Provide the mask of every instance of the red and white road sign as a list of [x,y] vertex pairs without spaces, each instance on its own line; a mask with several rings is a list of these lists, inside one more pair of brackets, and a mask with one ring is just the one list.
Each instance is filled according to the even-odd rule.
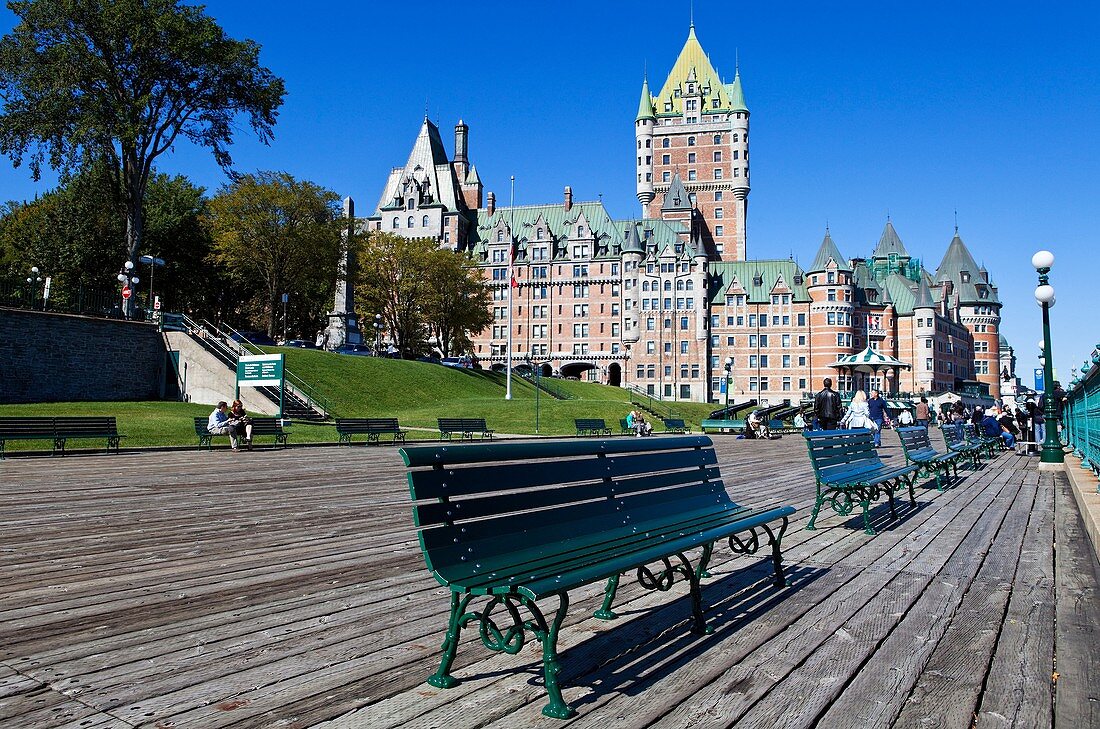
[[129,300],[132,295],[132,289],[128,286],[124,286],[122,290],[122,298],[125,300]]

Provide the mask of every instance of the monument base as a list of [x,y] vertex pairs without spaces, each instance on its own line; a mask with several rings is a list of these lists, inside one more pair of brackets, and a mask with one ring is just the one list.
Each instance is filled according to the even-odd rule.
[[331,351],[337,349],[347,344],[351,345],[362,344],[363,340],[358,324],[358,319],[355,313],[332,312],[328,314],[329,323],[322,335],[321,348]]

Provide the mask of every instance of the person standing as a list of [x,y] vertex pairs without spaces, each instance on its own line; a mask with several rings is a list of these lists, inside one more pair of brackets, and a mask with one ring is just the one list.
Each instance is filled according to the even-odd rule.
[[869,398],[867,404],[870,420],[875,424],[874,433],[874,444],[876,448],[881,447],[881,434],[883,426],[890,421],[889,420],[886,409],[886,403],[877,390],[872,390]]
[[868,405],[866,394],[861,390],[856,392],[848,409],[841,421],[841,425],[847,428],[854,429],[871,429],[875,427],[870,418],[870,411]]
[[814,404],[814,410],[815,416],[822,430],[835,430],[842,414],[840,395],[832,389],[832,378],[823,378],[823,389],[815,395]]
[[916,425],[927,428],[930,421],[930,410],[927,398],[923,395],[916,407]]
[[898,417],[898,424],[905,427],[911,426],[914,420],[912,415],[908,408],[901,411]]

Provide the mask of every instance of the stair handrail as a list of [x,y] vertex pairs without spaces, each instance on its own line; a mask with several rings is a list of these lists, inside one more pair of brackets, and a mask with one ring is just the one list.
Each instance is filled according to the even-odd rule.
[[563,400],[570,400],[575,399],[573,393],[561,388],[560,384],[556,382],[551,378],[540,376],[536,378],[533,374],[524,370],[516,370],[515,373],[537,388],[542,390],[556,399]]
[[646,399],[645,403],[639,402],[638,405],[647,406],[656,414],[662,414],[667,410],[668,416],[662,416],[671,419],[679,416],[679,412],[676,410],[659,396],[655,396],[642,389],[641,387],[633,384],[629,384],[625,387],[635,395]]

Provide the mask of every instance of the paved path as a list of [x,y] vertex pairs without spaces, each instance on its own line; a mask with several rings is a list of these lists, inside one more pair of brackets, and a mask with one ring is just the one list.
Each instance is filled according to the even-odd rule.
[[901,506],[896,524],[876,509],[877,538],[865,536],[857,521],[824,514],[815,533],[802,530],[812,501],[812,480],[801,438],[789,436],[772,443],[715,438],[728,488],[736,501],[755,506],[790,503],[800,508],[785,543],[791,588],[770,588],[768,562],[719,550],[703,595],[715,633],[702,639],[689,634],[685,587],[654,595],[624,581],[613,625],[591,619],[600,590],[578,591],[561,637],[564,695],[580,712],[570,723],[544,719],[537,648],[530,645],[516,657],[490,654],[474,641],[462,644],[455,667],[460,686],[444,692],[423,683],[436,666],[448,599],[426,571],[415,540],[400,459],[393,447],[317,448],[237,454],[188,452],[6,460],[0,472],[0,727],[370,727],[761,727],[1100,727],[1100,571],[1086,541],[1065,477],[1037,472],[1034,461],[1007,454],[946,492],[919,490],[920,509]]

